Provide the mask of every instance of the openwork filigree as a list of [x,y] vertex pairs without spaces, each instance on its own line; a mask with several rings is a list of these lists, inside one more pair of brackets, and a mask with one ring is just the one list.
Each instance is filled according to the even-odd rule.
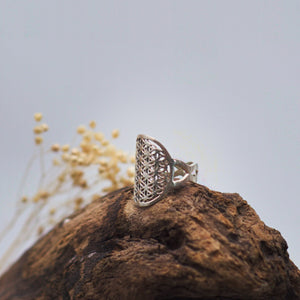
[[172,159],[168,152],[162,144],[153,138],[145,135],[138,135],[136,143],[136,157],[135,176],[134,201],[140,206],[149,206],[160,200],[170,189],[182,186],[185,183],[190,180],[195,182],[197,181],[198,165],[193,163],[185,163],[177,159]]
[[171,173],[170,166],[171,158],[165,149],[155,141],[144,136],[138,136],[136,144],[136,163],[135,170],[136,172],[134,194],[135,201],[142,205],[147,205],[158,201],[166,191],[166,188],[169,184],[171,180]]

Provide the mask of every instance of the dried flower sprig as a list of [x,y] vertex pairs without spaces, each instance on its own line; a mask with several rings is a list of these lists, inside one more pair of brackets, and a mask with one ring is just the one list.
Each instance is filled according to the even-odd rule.
[[[117,149],[102,131],[96,131],[96,123],[93,119],[87,127],[83,125],[77,126],[77,143],[63,144],[54,143],[44,151],[44,134],[50,129],[46,123],[40,123],[43,119],[42,113],[34,114],[35,125],[33,129],[34,135],[34,141],[37,147],[38,153],[30,160],[22,182],[15,218],[8,225],[0,234],[0,246],[8,232],[12,230],[22,215],[24,220],[20,232],[0,260],[0,274],[15,255],[16,250],[22,248],[26,241],[35,239],[32,233],[35,232],[39,235],[47,231],[68,215],[101,196],[103,194],[133,184],[134,172],[133,166],[135,158],[122,150]],[[29,173],[30,168],[35,161],[39,161],[40,167],[39,183],[36,191],[31,195],[22,195]],[[112,139],[118,138],[120,133],[118,129],[114,129],[111,134]]]

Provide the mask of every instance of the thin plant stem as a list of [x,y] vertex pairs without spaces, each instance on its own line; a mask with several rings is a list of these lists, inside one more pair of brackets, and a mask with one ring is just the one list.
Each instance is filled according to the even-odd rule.
[[39,185],[39,191],[42,188],[44,180],[46,175],[45,170],[44,153],[43,145],[41,143],[40,148],[40,156],[39,154],[40,160],[40,167],[41,173]]
[[29,172],[33,164],[33,163],[36,159],[38,155],[36,152],[30,159],[25,169],[24,175],[22,177],[20,185],[18,191],[17,195],[17,199],[18,201],[21,197],[21,193],[24,189],[25,184],[29,174]]

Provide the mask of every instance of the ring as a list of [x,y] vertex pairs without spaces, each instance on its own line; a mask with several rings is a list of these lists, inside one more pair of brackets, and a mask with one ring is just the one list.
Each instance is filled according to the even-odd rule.
[[179,187],[188,181],[197,182],[198,164],[190,162],[185,164],[182,160],[172,159],[165,147],[155,139],[146,135],[138,135],[136,142],[136,159],[135,170],[134,193],[134,201],[141,207],[149,206],[161,200],[171,189]]

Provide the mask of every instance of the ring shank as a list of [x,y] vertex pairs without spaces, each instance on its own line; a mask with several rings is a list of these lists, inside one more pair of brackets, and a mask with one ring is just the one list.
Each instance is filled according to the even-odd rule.
[[[177,159],[173,159],[172,170],[172,185],[175,187],[179,187],[181,186],[188,181],[197,182],[198,168],[198,164],[196,163],[186,163],[182,161]],[[185,171],[185,174],[179,179],[175,179],[174,172],[175,174],[174,169],[177,168],[181,171],[181,170]]]

